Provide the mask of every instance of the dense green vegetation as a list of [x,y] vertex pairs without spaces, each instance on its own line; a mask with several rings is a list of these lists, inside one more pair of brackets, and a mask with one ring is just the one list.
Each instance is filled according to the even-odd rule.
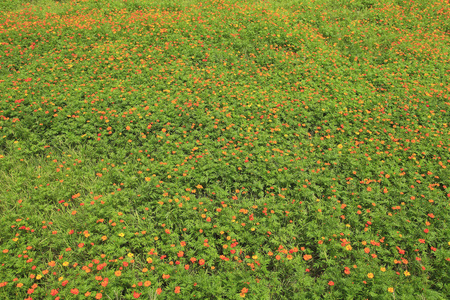
[[11,299],[262,299],[448,299],[450,295],[450,129],[450,62],[450,6],[448,1],[255,1],[209,0],[201,1],[87,0],[83,1],[5,0],[0,5],[0,265],[0,298]]

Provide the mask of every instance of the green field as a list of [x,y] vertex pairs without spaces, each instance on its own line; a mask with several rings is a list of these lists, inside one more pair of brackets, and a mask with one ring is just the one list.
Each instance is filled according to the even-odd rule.
[[284,1],[192,0],[33,0],[2,0],[0,6],[0,299],[450,299],[450,8],[449,1],[325,0]]

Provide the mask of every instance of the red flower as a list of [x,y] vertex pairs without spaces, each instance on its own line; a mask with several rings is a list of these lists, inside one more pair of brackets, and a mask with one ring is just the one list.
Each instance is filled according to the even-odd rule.
[[180,286],[176,286],[174,291],[176,294],[180,293]]
[[329,281],[328,284],[330,286],[334,286],[334,282],[333,281]]
[[79,293],[79,290],[76,288],[73,289],[72,288],[70,292],[73,294],[76,295]]
[[53,296],[57,295],[59,293],[58,290],[54,289],[52,289],[50,294]]
[[141,293],[137,293],[136,291],[133,291],[133,297],[136,299],[140,297],[141,295]]
[[424,229],[424,232],[427,233],[429,232],[429,229],[425,228],[427,229]]

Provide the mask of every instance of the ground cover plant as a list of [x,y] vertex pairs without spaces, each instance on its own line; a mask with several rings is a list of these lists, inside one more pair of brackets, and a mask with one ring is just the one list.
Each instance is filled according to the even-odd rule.
[[5,0],[0,7],[0,299],[332,299],[448,299],[450,295],[450,168],[449,91],[450,7],[448,1],[326,1],[235,1],[231,0],[177,1],[37,0],[31,1]]

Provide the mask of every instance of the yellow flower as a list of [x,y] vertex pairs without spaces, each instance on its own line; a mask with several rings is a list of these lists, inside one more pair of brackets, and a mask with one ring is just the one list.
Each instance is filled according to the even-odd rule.
[[66,267],[67,266],[69,265],[69,262],[65,261],[62,265]]
[[347,252],[348,251],[352,250],[352,246],[351,245],[347,245],[346,248]]
[[394,288],[393,287],[389,287],[388,290],[388,292],[393,293],[394,292]]
[[135,255],[132,253],[128,253],[128,255],[127,256],[131,258]]
[[384,271],[385,273],[386,269],[385,267],[381,267],[380,269],[383,273]]
[[410,272],[406,271],[404,273],[405,276],[410,276]]
[[41,276],[40,274],[36,276],[36,279],[39,280],[42,278],[42,274]]
[[342,149],[343,147],[342,143],[341,145],[340,143],[338,146],[339,149]]
[[122,237],[126,234],[123,233],[119,233],[118,236]]
[[368,273],[367,277],[368,275],[368,278],[372,279],[374,276],[374,274],[372,273]]

